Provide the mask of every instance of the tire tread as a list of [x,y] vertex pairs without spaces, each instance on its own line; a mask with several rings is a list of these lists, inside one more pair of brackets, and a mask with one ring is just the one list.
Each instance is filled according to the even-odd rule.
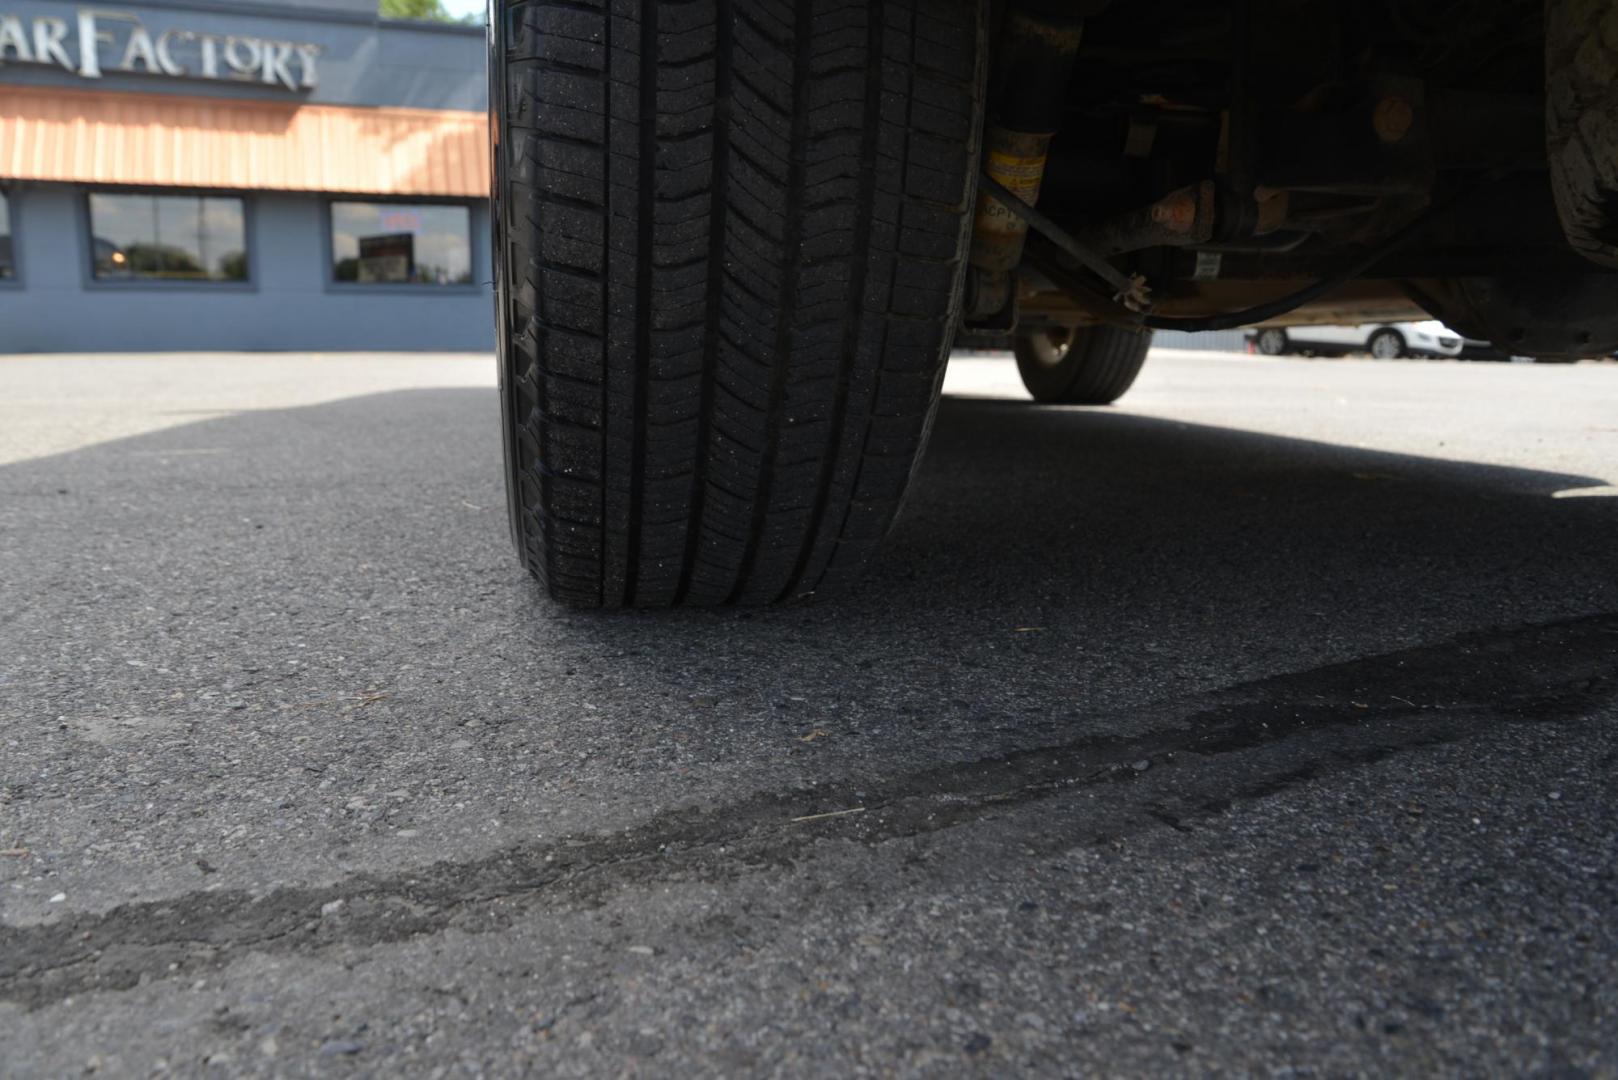
[[1575,251],[1598,264],[1618,268],[1618,0],[1551,0],[1547,5],[1546,48],[1547,143],[1553,196],[1567,237]]
[[520,555],[555,598],[574,605],[603,607],[769,603],[847,586],[892,524],[930,427],[958,301],[980,124],[984,18],[976,0],[597,0],[524,0],[505,8],[503,68],[506,126],[500,141],[508,349]]
[[1144,363],[1151,345],[1152,333],[1104,325],[1074,329],[1067,351],[1056,365],[1045,365],[1039,359],[1029,338],[1020,334],[1014,341],[1014,350],[1023,382],[1037,402],[1057,404],[1104,405],[1113,403],[1132,386]]

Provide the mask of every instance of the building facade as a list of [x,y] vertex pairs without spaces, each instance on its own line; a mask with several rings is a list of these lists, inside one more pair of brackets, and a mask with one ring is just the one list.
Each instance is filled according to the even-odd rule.
[[0,353],[48,351],[489,349],[493,343],[489,245],[485,40],[479,27],[378,19],[374,0],[146,0],[137,5],[97,7],[57,0],[0,0]]

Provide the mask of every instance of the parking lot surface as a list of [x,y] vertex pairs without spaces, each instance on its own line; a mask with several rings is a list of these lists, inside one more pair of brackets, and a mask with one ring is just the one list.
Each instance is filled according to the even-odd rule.
[[845,600],[777,610],[602,615],[552,607],[515,563],[507,533],[492,364],[485,356],[0,357],[0,1034],[7,1075],[763,1075],[1426,1074],[1613,1075],[1618,1053],[1618,366],[1283,360],[1161,351],[1120,406],[1073,410],[1029,405],[1007,359],[958,358],[915,492],[862,593]]

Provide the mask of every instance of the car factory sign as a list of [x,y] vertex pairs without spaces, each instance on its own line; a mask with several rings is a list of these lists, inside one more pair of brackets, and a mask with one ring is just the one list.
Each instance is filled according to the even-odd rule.
[[28,19],[0,12],[0,66],[16,63],[58,66],[84,78],[97,79],[110,72],[250,82],[297,91],[317,86],[319,45],[246,35],[200,32],[172,27],[153,34],[133,12],[81,7],[73,20],[44,15]]

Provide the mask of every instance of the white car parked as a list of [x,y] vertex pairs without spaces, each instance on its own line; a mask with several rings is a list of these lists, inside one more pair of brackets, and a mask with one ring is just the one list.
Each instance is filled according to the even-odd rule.
[[1435,319],[1415,322],[1371,323],[1352,326],[1295,326],[1262,328],[1250,334],[1258,351],[1266,355],[1305,353],[1341,355],[1352,352],[1367,352],[1378,358],[1389,359],[1411,356],[1452,357],[1459,355],[1464,345],[1463,338]]

